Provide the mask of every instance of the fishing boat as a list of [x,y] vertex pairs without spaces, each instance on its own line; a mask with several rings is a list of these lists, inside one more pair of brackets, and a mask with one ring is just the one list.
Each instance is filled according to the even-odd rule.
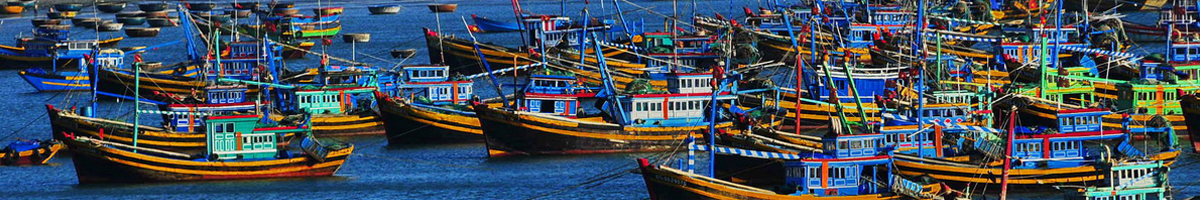
[[104,21],[104,22],[100,24],[97,28],[98,31],[103,32],[110,32],[121,31],[121,28],[122,30],[124,24],[108,21]]
[[136,38],[141,37],[156,37],[160,32],[160,28],[142,28],[133,27],[129,28],[125,28],[125,32],[127,36]]
[[[18,47],[0,49],[0,60],[7,66],[26,67],[17,74],[22,77],[29,84],[39,91],[66,91],[87,89],[90,85],[86,70],[88,63],[87,57],[96,57],[97,53],[93,49],[113,45],[124,38],[118,38],[107,40],[72,40],[68,38],[69,32],[66,25],[53,25],[51,26],[43,26],[33,30],[41,36],[26,42]],[[100,51],[101,54],[114,53],[110,51]]]
[[167,18],[171,17],[171,12],[165,11],[146,11],[142,12],[142,15],[148,18]]
[[78,12],[74,11],[61,11],[55,12],[51,11],[53,12],[47,12],[46,14],[47,18],[52,19],[67,19],[74,18]]
[[10,143],[0,151],[0,165],[8,166],[29,165],[43,165],[47,164],[49,160],[55,156],[63,147],[62,143],[52,140],[25,140],[20,139]]
[[92,29],[96,29],[100,24],[103,20],[99,18],[72,18],[72,23],[74,26]]
[[396,14],[400,11],[402,7],[399,5],[371,5],[373,6],[368,6],[368,11],[373,14],[379,15],[386,14]]
[[285,8],[291,8],[295,7],[295,3],[293,2],[277,2],[269,4],[269,7],[272,9]]
[[522,31],[520,22],[504,22],[490,19],[472,14],[472,20],[476,23],[474,24],[480,31],[477,32],[487,32],[491,33],[500,32],[505,32]]
[[141,11],[148,12],[164,11],[165,10],[169,8],[168,4],[160,2],[140,2],[142,3],[138,3],[138,6]]
[[223,11],[226,15],[227,15],[238,18],[247,18],[252,16],[253,12],[254,11],[250,10],[227,9]]
[[216,3],[210,2],[188,2],[184,4],[187,9],[194,11],[209,11],[213,10],[216,6]]
[[[209,147],[200,154],[187,154],[141,146],[136,143],[132,145],[109,141],[94,137],[73,135],[65,133],[68,140],[64,142],[75,155],[71,158],[75,163],[77,176],[81,183],[161,182],[248,179],[332,176],[344,163],[355,148],[350,144],[320,141],[312,137],[310,128],[305,124],[261,123],[259,115],[218,115],[206,117],[207,125],[203,128],[202,145]],[[52,106],[48,106],[52,119],[58,118]],[[289,141],[282,135],[299,135]],[[289,144],[283,148],[277,144],[285,141]],[[127,128],[133,125],[117,126],[111,128]],[[236,138],[227,140],[217,138]]]
[[453,12],[457,9],[458,5],[456,4],[429,4],[428,7],[430,11],[435,13],[448,12]]
[[25,10],[25,6],[21,6],[7,5],[8,6],[3,6],[3,10],[0,10],[0,14],[21,14]]
[[45,25],[58,25],[62,24],[62,20],[60,19],[54,19],[44,18],[46,19],[38,18],[34,18],[36,19],[31,19],[31,22],[34,27],[39,27]]
[[271,11],[272,14],[280,16],[289,16],[298,14],[300,10],[299,9],[291,8],[273,8]]
[[260,4],[257,2],[236,2],[230,4],[231,8],[241,10],[252,10],[256,9],[260,7]]
[[[1194,90],[1193,92],[1187,92],[1181,93],[1179,103],[1181,106],[1182,112],[1185,119],[1185,125],[1191,130],[1200,130],[1200,99],[1195,94]],[[1188,134],[1190,138],[1200,138],[1200,131],[1189,131]],[[1195,147],[1200,147],[1200,139],[1191,139],[1194,149],[1200,149]],[[1193,150],[1196,152],[1200,152],[1200,150]]]
[[448,66],[440,65],[409,65],[401,67],[400,79],[392,83],[381,83],[380,90],[375,95],[381,117],[385,127],[389,144],[427,143],[436,142],[466,142],[483,141],[483,136],[479,120],[468,104],[474,97],[473,93],[472,80],[460,77],[450,77]]
[[120,12],[125,8],[126,4],[127,3],[121,2],[101,2],[96,4],[95,3],[96,8],[99,12],[108,13],[116,13]]
[[146,18],[144,17],[117,17],[116,20],[118,22],[125,25],[129,25],[133,26],[140,25],[144,24],[146,22]]
[[410,58],[416,55],[416,49],[396,49],[390,51],[390,55],[394,58]]
[[15,5],[22,6],[27,8],[31,8],[35,6],[37,2],[36,0],[18,0],[14,1],[7,1],[8,5]]
[[57,4],[53,4],[53,9],[57,11],[79,11],[83,9],[84,5],[85,4],[79,3],[55,3]]
[[319,16],[329,15],[340,14],[344,11],[344,7],[325,7],[321,8],[315,8],[312,10],[315,15],[321,15]]
[[896,166],[899,173],[907,175],[927,175],[960,186],[969,185],[1000,185],[1005,184],[1029,188],[1044,184],[1066,184],[1094,186],[1100,183],[1105,176],[1103,169],[1088,160],[1095,159],[1096,154],[1089,153],[1086,143],[1098,142],[1102,145],[1114,145],[1113,151],[1131,158],[1142,158],[1152,161],[1162,161],[1169,166],[1180,153],[1169,146],[1161,152],[1149,152],[1135,148],[1131,144],[1131,137],[1122,131],[1102,128],[1101,118],[1110,112],[1103,109],[1062,110],[1056,115],[1059,120],[1048,122],[1057,124],[1056,133],[1024,128],[1018,129],[1012,125],[1015,121],[1015,113],[1005,112],[1010,129],[1006,139],[989,133],[974,133],[965,135],[961,138],[972,138],[971,148],[988,158],[1001,158],[1006,155],[1010,155],[1018,159],[1019,163],[1009,167],[1010,162],[1003,159],[986,159],[970,161],[955,160],[956,155],[946,155],[936,158],[897,154]]
[[370,34],[368,33],[347,33],[343,34],[343,41],[347,43],[366,43],[370,41]]
[[1169,194],[1167,189],[1169,181],[1167,176],[1170,168],[1164,165],[1160,162],[1128,161],[1124,162],[1118,161],[1110,161],[1109,167],[1105,169],[1112,177],[1106,177],[1105,182],[1108,183],[1103,185],[1076,189],[1066,189],[1067,199],[1091,200],[1100,199],[1119,199],[1123,198],[1128,199],[1132,198],[1137,199],[1168,199]]
[[384,133],[383,122],[372,108],[377,98],[373,96],[378,88],[378,77],[379,69],[369,66],[341,66],[327,65],[317,70],[317,74],[308,80],[295,80],[288,82],[295,86],[284,88],[278,93],[281,97],[275,101],[282,115],[311,114],[314,134],[322,136],[338,136],[375,135]]
[[151,27],[173,27],[178,26],[178,21],[170,18],[147,18],[146,23]]
[[[618,96],[607,67],[599,67],[604,87],[594,88],[580,85],[574,76],[565,76],[553,73],[533,75],[512,105],[496,108],[481,104],[473,105],[483,128],[489,156],[556,154],[575,154],[662,151],[669,150],[673,140],[687,138],[699,131],[714,128],[704,125],[716,120],[716,128],[731,127],[733,123],[724,118],[703,117],[704,107],[728,104],[732,105],[736,88],[726,87],[725,82],[718,84],[719,90],[708,84],[718,72],[670,73],[665,75],[666,81],[670,83],[664,92],[658,93],[635,92]],[[585,107],[579,102],[589,99],[599,98],[611,103],[596,107],[613,118],[600,117],[583,111]],[[601,53],[596,52],[600,66],[607,66]],[[600,49],[599,43],[593,43],[595,48]],[[590,91],[603,91],[600,95]],[[719,97],[707,98],[715,93]],[[729,109],[738,110],[735,105]]]

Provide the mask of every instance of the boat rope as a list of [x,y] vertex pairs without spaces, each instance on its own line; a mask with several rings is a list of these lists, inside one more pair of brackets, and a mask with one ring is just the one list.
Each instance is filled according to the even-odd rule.
[[469,79],[473,79],[489,75],[496,74],[500,74],[513,71],[522,70],[532,67],[545,65],[544,64],[546,63],[542,63],[538,62],[538,63],[506,68],[492,71],[491,72],[487,72],[476,74],[464,76],[464,78]]

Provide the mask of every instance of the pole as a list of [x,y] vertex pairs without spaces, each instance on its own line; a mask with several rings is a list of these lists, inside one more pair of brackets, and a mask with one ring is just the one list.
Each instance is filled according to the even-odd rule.
[[1015,138],[1015,124],[1016,110],[1015,106],[1010,109],[1009,127],[1008,136],[1006,142],[1005,154],[1004,161],[1004,168],[1002,172],[1001,188],[1001,192],[1000,196],[1001,200],[1006,200],[1007,196],[1008,189],[1009,171],[1011,167],[1011,157],[1013,150],[1013,141]]

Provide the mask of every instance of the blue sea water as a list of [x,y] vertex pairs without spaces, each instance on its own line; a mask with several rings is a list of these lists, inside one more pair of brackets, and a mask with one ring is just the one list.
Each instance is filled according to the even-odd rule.
[[[483,144],[462,144],[387,146],[383,136],[364,137],[338,138],[356,145],[356,152],[335,176],[326,178],[141,184],[78,185],[69,154],[54,158],[49,166],[0,167],[0,198],[5,199],[374,199],[521,199],[534,198],[559,199],[647,199],[645,186],[640,175],[628,172],[636,168],[635,158],[656,156],[660,154],[616,154],[488,159]],[[323,51],[339,57],[350,58],[383,66],[391,66],[400,61],[387,55],[390,49],[419,49],[418,55],[403,64],[428,63],[421,27],[439,28],[447,34],[468,37],[462,22],[472,14],[511,21],[513,14],[509,1],[497,0],[462,1],[458,0],[437,1],[437,3],[459,3],[458,12],[435,15],[424,6],[435,1],[407,1],[386,2],[353,0],[320,3],[347,8],[342,21],[344,33],[363,32],[373,34],[369,43],[351,45],[336,38],[334,44]],[[0,71],[0,143],[16,138],[42,139],[49,138],[50,130],[44,107],[48,103],[59,107],[84,106],[92,94],[84,92],[60,93],[38,93],[17,76],[17,71]],[[1175,196],[1181,198],[1200,195],[1200,166],[1195,165],[1199,160],[1194,153],[1181,156],[1171,175]],[[747,0],[697,0],[696,13],[707,15],[742,16],[741,7],[757,7],[760,2]],[[571,0],[565,5],[566,15],[577,17],[586,6],[593,16],[616,12],[611,1],[589,1]],[[0,19],[0,36],[29,35],[31,11],[23,15]],[[126,38],[120,46],[150,46],[182,38],[181,28],[165,28],[158,38]],[[169,63],[184,59],[183,44],[147,51],[145,60]],[[102,116],[132,119],[130,111],[134,105],[130,102],[102,102],[99,111]],[[522,8],[535,13],[554,14],[564,13],[558,0],[522,1]],[[512,33],[497,34],[476,34],[480,41],[512,46],[520,45],[519,35]],[[399,15],[369,15],[365,6],[377,3],[396,3],[405,7]],[[664,17],[642,11],[627,13],[628,20],[644,19],[648,30],[660,30]],[[672,14],[672,1],[632,0],[659,13]],[[123,36],[121,32],[101,33],[75,28],[72,38],[103,38]],[[289,68],[316,67],[318,59],[288,60]],[[679,16],[691,16],[691,1],[679,1]],[[1058,198],[1058,194],[1021,194],[1029,199]],[[305,8],[317,7],[318,1],[302,1],[296,7]],[[152,125],[159,122],[156,116],[144,116],[140,119]],[[639,9],[626,3],[621,3],[621,8],[627,11]],[[113,19],[112,14],[100,14],[100,18]],[[91,16],[85,12],[79,16]]]

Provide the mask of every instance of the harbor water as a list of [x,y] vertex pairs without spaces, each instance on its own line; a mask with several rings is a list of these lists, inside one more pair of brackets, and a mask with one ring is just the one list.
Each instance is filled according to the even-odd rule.
[[[483,143],[388,146],[384,136],[364,136],[332,139],[355,143],[356,152],[335,176],[326,178],[139,184],[79,184],[69,154],[56,157],[46,166],[0,167],[0,199],[382,199],[644,199],[648,197],[642,176],[635,173],[635,158],[662,156],[667,153],[617,154],[523,157],[488,159]],[[370,43],[350,44],[336,38],[331,46],[314,46],[313,51],[324,51],[334,56],[371,63],[388,68],[402,64],[422,64],[428,62],[422,26],[460,37],[469,37],[465,23],[470,23],[471,14],[506,21],[514,19],[510,1],[497,0],[395,1],[404,7],[398,15],[370,15],[366,6],[384,2],[356,0],[331,2],[297,1],[297,7],[304,9],[322,6],[342,6],[346,9],[342,22],[344,33],[368,33],[372,34]],[[45,108],[47,104],[59,107],[85,106],[93,98],[89,92],[39,93],[25,83],[14,69],[0,72],[0,142],[16,139],[48,139],[51,133]],[[704,0],[690,1],[679,1],[675,9],[672,1],[630,0],[643,8],[620,1],[628,20],[644,21],[646,31],[663,30],[664,17],[647,11],[671,15],[676,12],[687,23],[694,14],[742,17],[742,7],[757,8],[760,2],[752,0]],[[592,0],[587,4],[581,0],[568,1],[565,6],[556,0],[521,1],[524,10],[535,13],[582,17],[581,9],[588,8],[591,17],[619,20],[613,1]],[[1178,158],[1170,175],[1173,197],[1182,199],[1200,195],[1200,157],[1193,153],[1185,153]],[[6,16],[0,26],[0,36],[16,37],[31,34],[29,20],[34,14],[28,11],[23,16]],[[183,29],[166,27],[157,38],[126,38],[119,46],[150,46],[181,39]],[[178,44],[147,51],[144,55],[145,61],[171,63],[185,58],[184,45]],[[134,102],[101,102],[97,113],[101,116],[132,121]],[[478,40],[508,46],[520,46],[522,36],[516,33],[477,34]],[[119,37],[123,32],[96,33],[89,29],[73,28],[71,37],[81,39]],[[431,3],[458,3],[457,12],[436,14],[428,12],[425,5]],[[318,66],[319,57],[310,55],[307,59],[287,60],[288,68],[295,69]],[[481,79],[475,82],[476,93],[486,98],[497,95],[490,82]],[[388,54],[392,49],[417,49],[419,54],[408,60],[392,59]],[[1022,199],[1062,199],[1059,193],[1025,193],[1014,191]],[[142,124],[155,125],[162,122],[157,115],[145,115],[140,118]],[[1161,51],[1148,44],[1143,50],[1151,53]],[[1,45],[14,45],[13,40],[0,40]],[[90,7],[78,16],[91,16]],[[100,18],[113,19],[112,14],[99,14]],[[510,80],[510,74],[500,80]]]

